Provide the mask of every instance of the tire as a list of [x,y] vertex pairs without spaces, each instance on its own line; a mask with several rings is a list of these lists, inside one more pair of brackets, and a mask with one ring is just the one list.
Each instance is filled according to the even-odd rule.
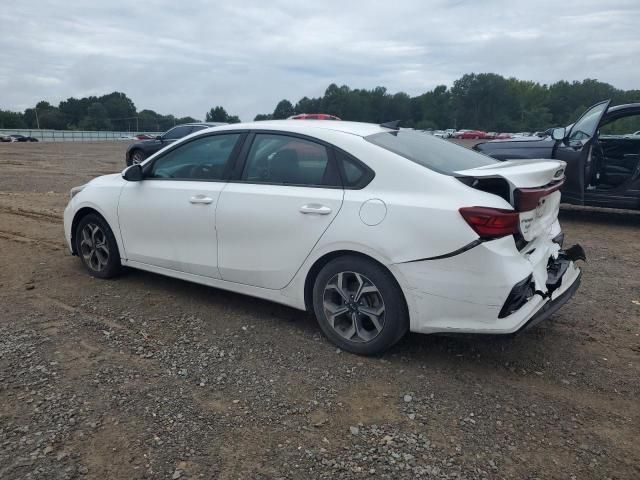
[[120,273],[122,267],[118,247],[112,231],[106,221],[100,215],[91,213],[83,217],[79,222],[76,228],[75,235],[76,250],[78,255],[89,274],[95,277],[106,279],[114,277]]
[[134,149],[129,156],[127,163],[128,166],[131,166],[132,164],[139,163],[143,162],[147,157],[147,156],[143,151],[139,149]]
[[395,279],[385,268],[373,261],[356,256],[344,256],[335,259],[326,264],[316,277],[313,289],[313,305],[315,314],[321,330],[329,340],[343,350],[362,355],[374,355],[381,354],[400,340],[408,330],[409,324],[408,312],[403,293]]

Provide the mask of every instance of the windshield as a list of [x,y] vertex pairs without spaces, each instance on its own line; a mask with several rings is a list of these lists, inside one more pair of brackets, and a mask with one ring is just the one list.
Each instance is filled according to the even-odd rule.
[[448,175],[454,175],[455,171],[468,169],[498,163],[494,159],[448,141],[423,133],[412,130],[400,130],[375,134],[364,137],[367,141],[430,169]]
[[603,113],[607,108],[610,102],[606,101],[596,105],[586,112],[572,127],[570,133],[569,140],[587,140],[592,137],[597,129],[598,125]]

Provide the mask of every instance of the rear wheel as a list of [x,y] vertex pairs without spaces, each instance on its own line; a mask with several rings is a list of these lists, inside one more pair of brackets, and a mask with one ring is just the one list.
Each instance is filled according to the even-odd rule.
[[76,250],[78,255],[89,274],[96,277],[103,278],[111,278],[117,275],[121,269],[120,255],[116,241],[112,231],[106,221],[100,216],[96,214],[88,214],[81,219],[77,226],[75,234]]
[[330,261],[319,273],[315,281],[313,293],[313,300],[315,315],[324,334],[335,344],[344,350],[363,355],[373,355],[382,353],[401,339],[408,329],[408,314],[403,294],[398,284],[388,271],[373,261],[354,256],[346,256]]

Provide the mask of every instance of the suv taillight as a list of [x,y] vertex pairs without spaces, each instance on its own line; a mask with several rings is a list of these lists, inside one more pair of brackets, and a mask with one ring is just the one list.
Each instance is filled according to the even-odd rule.
[[459,209],[460,213],[472,229],[482,238],[492,239],[514,234],[518,233],[519,221],[519,217],[518,213],[512,210],[507,210],[485,207],[464,207]]

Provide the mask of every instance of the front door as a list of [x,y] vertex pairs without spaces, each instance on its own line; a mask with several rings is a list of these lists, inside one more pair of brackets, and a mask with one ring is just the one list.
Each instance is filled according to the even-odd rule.
[[323,145],[300,137],[270,133],[256,133],[238,181],[228,183],[220,197],[217,215],[217,227],[219,246],[219,267],[222,279],[233,282],[272,289],[282,289],[290,282],[313,248],[340,210],[343,199],[343,193],[332,152]]
[[590,149],[601,119],[609,106],[610,100],[599,103],[588,109],[570,129],[564,140],[558,142],[554,149],[553,158],[565,161],[567,165],[566,170],[566,180],[562,190],[563,199],[571,203],[583,204],[586,185],[585,179],[589,175],[593,160],[590,154]]
[[220,193],[225,186],[231,160],[234,156],[242,133],[228,133],[198,137],[180,144],[153,160],[152,164],[143,164],[144,178],[141,182],[130,182],[123,188],[118,207],[119,222],[124,246],[124,255],[128,260],[144,264],[207,277],[220,278],[217,263],[217,243],[215,225],[215,213]]

